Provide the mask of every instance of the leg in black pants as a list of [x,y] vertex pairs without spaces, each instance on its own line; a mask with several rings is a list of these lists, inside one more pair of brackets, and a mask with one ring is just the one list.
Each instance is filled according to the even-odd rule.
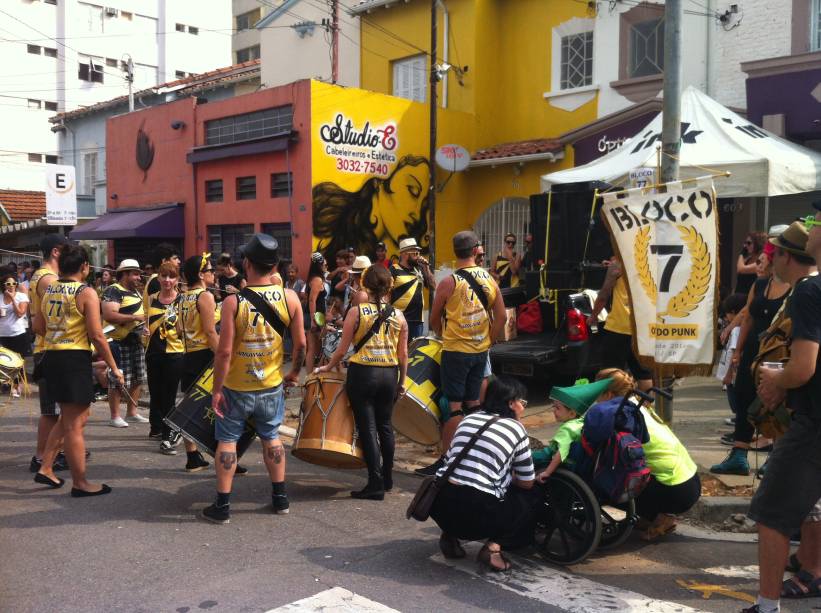
[[652,478],[648,485],[636,500],[636,508],[639,516],[649,521],[655,520],[658,515],[663,513],[672,515],[684,513],[694,506],[701,496],[701,484],[699,478],[697,473],[688,480],[675,486],[664,485]]
[[182,354],[153,353],[148,355],[146,361],[150,399],[150,419],[152,431],[162,431],[162,440],[170,440],[171,429],[165,424],[163,420],[175,406],[177,390],[182,372]]
[[352,407],[357,428],[368,468],[368,483],[364,489],[358,492],[352,492],[352,496],[356,498],[383,499],[385,486],[383,469],[391,470],[393,465],[394,443],[391,421],[392,406],[395,397],[397,382],[397,369],[351,364],[348,370],[346,385],[347,391]]
[[150,429],[151,433],[162,432],[164,433],[164,429],[162,408],[164,397],[162,389],[163,354],[159,353],[149,353],[146,357],[147,380],[150,398],[149,403],[149,413]]

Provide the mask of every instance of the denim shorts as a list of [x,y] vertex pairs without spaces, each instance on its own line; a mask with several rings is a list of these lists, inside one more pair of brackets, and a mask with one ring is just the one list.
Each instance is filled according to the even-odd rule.
[[263,440],[269,441],[278,439],[278,431],[283,421],[285,409],[285,399],[284,386],[280,385],[273,388],[250,392],[240,392],[223,387],[223,392],[225,400],[224,418],[217,418],[215,426],[216,439],[221,442],[238,442],[245,428],[246,419],[253,417],[257,435]]
[[488,352],[475,353],[477,354],[448,351],[443,351],[441,359],[441,372],[442,392],[450,402],[477,401],[479,400],[481,386],[488,362]]

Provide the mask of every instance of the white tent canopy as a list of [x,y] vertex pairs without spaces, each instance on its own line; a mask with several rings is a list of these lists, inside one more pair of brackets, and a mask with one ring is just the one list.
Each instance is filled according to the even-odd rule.
[[[729,171],[731,177],[716,179],[715,186],[719,197],[746,197],[775,196],[821,190],[821,154],[806,148],[789,142],[753,124],[693,87],[688,87],[683,93],[681,102],[682,140],[680,155],[680,175],[682,179],[706,175],[713,171]],[[616,185],[626,185],[630,171],[642,167],[657,167],[657,147],[661,145],[662,116],[661,112],[642,130],[620,148],[585,165],[544,175],[541,179],[542,191],[549,191],[554,184],[595,181],[603,181]]]

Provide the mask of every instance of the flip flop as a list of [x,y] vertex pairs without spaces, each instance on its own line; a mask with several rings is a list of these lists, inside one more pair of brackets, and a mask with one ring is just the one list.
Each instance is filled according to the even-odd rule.
[[809,572],[803,570],[798,572],[795,576],[783,582],[781,594],[781,598],[790,599],[801,599],[821,596],[821,577],[814,578]]
[[[510,562],[502,555],[501,548],[497,545],[496,549],[491,550],[486,544],[479,552],[477,556],[477,560],[488,569],[494,572],[504,572],[510,570],[512,566]],[[494,566],[491,562],[492,555],[498,555],[501,559],[504,565],[503,567]]]

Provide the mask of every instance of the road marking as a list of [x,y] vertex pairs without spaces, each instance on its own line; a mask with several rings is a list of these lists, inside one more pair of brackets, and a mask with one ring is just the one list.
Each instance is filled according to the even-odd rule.
[[303,613],[319,612],[326,613],[399,613],[398,611],[358,595],[340,587],[335,587],[309,597],[268,611],[267,613],[292,613],[296,612]]
[[723,596],[751,603],[756,603],[756,598],[749,594],[733,590],[726,586],[700,583],[696,581],[685,581],[678,578],[677,584],[686,589],[701,593],[704,599],[710,599],[713,594],[717,594]]
[[703,569],[704,573],[725,577],[758,580],[759,578],[759,567],[756,565],[750,565],[746,566],[735,566],[713,567]]
[[700,613],[700,611],[678,603],[650,598],[638,593],[596,582],[580,576],[558,570],[544,562],[516,555],[506,554],[513,563],[513,569],[506,573],[478,572],[475,557],[481,544],[465,542],[464,547],[468,554],[466,558],[459,560],[447,560],[439,553],[431,558],[435,562],[452,567],[522,596],[536,600],[565,610],[569,613],[599,613],[603,611],[671,613]]

